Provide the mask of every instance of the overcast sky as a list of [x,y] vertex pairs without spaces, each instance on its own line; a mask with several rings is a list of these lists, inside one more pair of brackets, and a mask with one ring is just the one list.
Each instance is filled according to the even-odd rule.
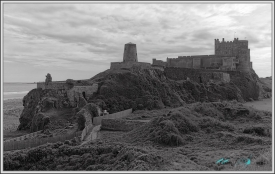
[[271,4],[9,4],[5,3],[4,8],[3,46],[4,52],[4,82],[31,82],[44,81],[46,73],[51,73],[53,80],[80,79],[87,79],[109,68],[111,62],[120,62],[123,58],[124,44],[130,42],[137,43],[138,61],[152,63],[152,58],[164,60],[168,57],[177,57],[181,55],[207,55],[214,54],[214,39],[220,39],[225,38],[226,41],[233,41],[235,31],[236,36],[241,40],[246,38],[249,42],[249,47],[251,51],[251,59],[255,71],[261,77],[271,76]]

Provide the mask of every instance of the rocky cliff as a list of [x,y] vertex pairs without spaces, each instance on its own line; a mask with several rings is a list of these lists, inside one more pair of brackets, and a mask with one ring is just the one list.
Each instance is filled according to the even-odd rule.
[[[257,75],[253,70],[249,73],[233,72],[227,72],[230,76],[230,82],[205,82],[201,83],[193,80],[186,80],[185,73],[180,72],[180,69],[165,69],[164,71],[159,69],[142,69],[134,67],[129,69],[111,70],[107,70],[97,75],[90,79],[85,81],[85,85],[89,84],[98,83],[98,91],[91,96],[89,96],[89,100],[78,104],[82,107],[88,103],[94,103],[101,107],[101,109],[106,110],[110,113],[113,113],[131,108],[134,110],[153,109],[160,109],[166,107],[176,107],[181,106],[187,103],[200,102],[209,102],[227,100],[235,100],[241,102],[255,100],[271,96],[271,89],[262,83]],[[20,117],[20,121],[19,130],[32,128],[32,130],[42,129],[45,125],[44,121],[48,118],[40,118],[43,114],[38,115],[39,111],[45,112],[52,107],[62,108],[67,106],[62,105],[66,101],[66,97],[59,96],[56,90],[49,90],[33,89],[23,98],[24,109]],[[32,123],[32,120],[42,120],[44,123]],[[199,73],[205,70],[191,70],[195,72],[189,74]]]
[[70,106],[66,105],[68,102],[68,98],[65,97],[58,94],[56,90],[46,89],[45,90],[39,89],[32,89],[23,99],[23,104],[24,108],[19,118],[20,124],[18,127],[18,130],[26,130],[30,128],[31,132],[37,131],[42,129],[49,123],[48,119],[45,115],[40,113],[42,113],[47,112],[49,109],[54,108],[63,108],[68,107]]
[[[184,80],[185,78],[180,79],[179,75],[175,80],[168,70],[163,71],[158,69],[146,69],[130,68],[132,69],[111,70],[107,70],[97,75],[90,79],[91,81],[99,83],[99,88],[98,92],[94,94],[89,102],[96,99],[100,99],[104,101],[106,105],[106,109],[111,113],[131,108],[135,110],[140,109],[145,109],[162,108],[166,106],[175,107],[198,101],[203,102],[225,100],[235,100],[242,102],[252,100],[257,100],[260,98],[269,97],[267,94],[268,91],[260,83],[259,78],[253,70],[249,73],[233,72],[229,72],[231,81],[229,83],[221,82],[217,82],[213,83],[209,82],[205,83],[200,83],[190,80]],[[198,73],[201,70],[197,70]]]

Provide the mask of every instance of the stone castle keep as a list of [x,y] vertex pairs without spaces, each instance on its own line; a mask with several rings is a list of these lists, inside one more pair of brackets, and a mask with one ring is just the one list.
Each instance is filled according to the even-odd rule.
[[250,62],[250,50],[248,47],[248,40],[240,40],[236,38],[232,41],[224,41],[224,37],[220,42],[219,39],[215,39],[215,55],[206,55],[184,56],[178,56],[178,58],[167,58],[166,62],[159,60],[153,59],[153,66],[170,67],[192,68],[193,69],[211,69],[216,70],[235,71],[235,70],[244,72],[245,71],[249,71],[252,67],[252,62]]

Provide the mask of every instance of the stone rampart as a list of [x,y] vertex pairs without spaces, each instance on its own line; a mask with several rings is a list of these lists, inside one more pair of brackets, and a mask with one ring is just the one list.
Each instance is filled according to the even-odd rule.
[[72,88],[68,90],[67,91],[67,95],[72,106],[76,105],[75,104],[75,101],[76,103],[81,95],[82,98],[84,94],[87,101],[91,95],[95,92],[97,92],[98,88],[98,84],[96,83],[91,86],[75,86]]
[[152,66],[156,66],[165,67],[167,66],[167,63],[161,60],[156,60],[154,57],[152,64]]
[[69,88],[67,84],[64,82],[48,82],[48,85],[45,84],[45,82],[38,82],[37,84],[37,88],[42,88],[43,90],[46,89],[54,89],[56,90],[63,89],[67,90]]
[[111,66],[110,69],[117,69],[126,68],[130,68],[134,66],[137,66],[142,68],[147,69],[151,68],[151,64],[150,63],[140,62],[111,62]]
[[229,71],[217,71],[201,69],[197,69],[181,68],[175,68],[169,67],[171,68],[165,68],[164,70],[166,77],[170,78],[168,79],[179,80],[187,80],[188,78],[193,81],[195,81],[199,83],[206,83],[210,81],[217,81],[230,82],[230,76],[228,72]]

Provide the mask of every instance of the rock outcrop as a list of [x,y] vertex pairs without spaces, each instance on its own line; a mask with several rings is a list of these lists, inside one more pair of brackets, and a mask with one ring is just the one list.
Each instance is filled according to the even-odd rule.
[[87,106],[87,102],[85,98],[81,97],[79,97],[78,106],[79,109],[82,109],[86,104]]
[[92,103],[89,103],[83,107],[76,115],[77,120],[78,124],[78,129],[80,130],[84,129],[86,125],[92,124],[93,120],[92,121],[93,117],[96,117],[100,115],[99,111],[100,111],[99,107],[96,105]]
[[200,83],[184,78],[180,79],[181,75],[178,75],[176,81],[172,76],[168,74],[170,71],[164,71],[157,69],[133,69],[108,70],[99,74],[89,80],[99,83],[99,91],[89,98],[96,99],[100,99],[104,101],[109,112],[112,113],[131,108],[135,110],[140,109],[145,109],[162,108],[166,106],[171,107],[175,107],[183,105],[186,103],[190,103],[199,101],[202,102],[211,102],[227,100],[235,100],[241,102],[252,100],[258,100],[261,96],[261,87],[258,83],[258,76],[253,70],[247,73],[237,72],[229,72],[231,81],[229,83],[223,82],[214,82]]
[[50,123],[50,118],[46,116],[43,113],[39,112],[41,113],[37,113],[33,118],[31,122],[30,132],[31,130],[31,132],[35,132],[37,131],[46,129],[48,124]]
[[32,121],[36,114],[40,112],[47,112],[49,109],[54,108],[63,108],[70,107],[67,101],[69,100],[65,97],[60,95],[55,91],[57,90],[47,89],[43,90],[39,88],[40,89],[34,89],[29,92],[23,99],[23,102],[24,108],[19,118],[20,124],[18,127],[18,130],[24,130],[31,129]]
[[[230,75],[230,82],[220,81],[211,81],[199,82],[190,76],[197,71],[192,69],[192,73],[189,73],[190,78],[185,78],[187,69],[180,71],[180,68],[168,69],[163,70],[154,68],[148,69],[135,67],[127,69],[127,68],[115,70],[107,70],[99,74],[88,80],[75,81],[67,79],[67,83],[89,85],[96,83],[98,91],[87,97],[88,101],[84,98],[80,96],[78,103],[79,115],[79,125],[86,122],[88,117],[93,117],[101,114],[91,115],[87,108],[90,103],[95,103],[95,107],[99,106],[99,110],[107,110],[110,114],[132,108],[133,110],[154,109],[160,109],[166,107],[176,107],[195,102],[211,102],[229,100],[235,100],[241,102],[261,99],[271,96],[271,89],[259,80],[259,78],[253,70],[244,73],[236,71],[225,72]],[[27,94],[23,99],[24,109],[20,117],[20,121],[19,130],[28,129],[31,127],[34,116],[40,112],[45,112],[52,108],[58,108],[71,107],[68,103],[68,98],[64,96],[60,96],[56,90],[46,89],[34,89]],[[198,72],[207,70],[197,70]],[[197,77],[198,74],[193,76]],[[84,126],[83,124],[80,128]]]

